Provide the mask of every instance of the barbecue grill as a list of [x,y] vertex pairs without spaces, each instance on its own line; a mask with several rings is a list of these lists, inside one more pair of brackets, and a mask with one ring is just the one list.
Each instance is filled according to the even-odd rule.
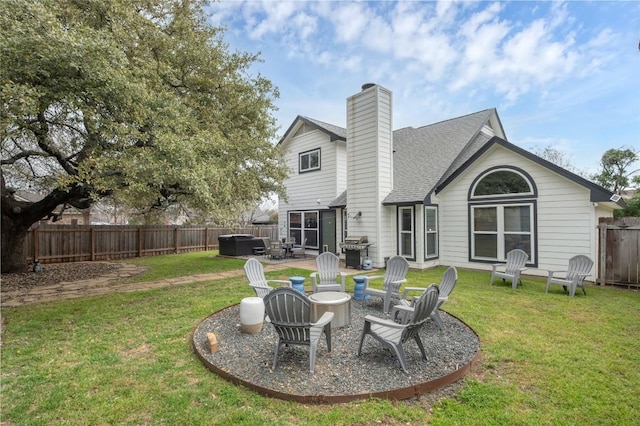
[[365,236],[353,236],[351,237],[347,237],[343,243],[340,243],[340,247],[345,251],[345,259],[346,267],[353,267],[361,270],[363,258],[364,257],[368,256],[368,247],[372,244],[368,243],[368,238]]

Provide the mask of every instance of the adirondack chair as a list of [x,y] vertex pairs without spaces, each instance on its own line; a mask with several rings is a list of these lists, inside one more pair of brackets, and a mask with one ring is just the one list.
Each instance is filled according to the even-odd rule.
[[[444,327],[443,322],[439,314],[440,307],[447,301],[457,282],[457,272],[456,268],[452,266],[447,269],[443,275],[439,287],[439,296],[437,305],[430,316],[436,323],[441,331],[444,331]],[[414,305],[417,298],[416,296],[410,299],[408,298],[410,292],[418,292],[423,293],[426,289],[422,287],[405,287],[403,293],[398,305],[394,306],[391,313],[391,318],[398,320],[405,325],[414,309]]]
[[[548,292],[550,285],[555,284],[562,285],[566,292],[568,286],[570,297],[575,297],[575,292],[577,287],[580,287],[586,296],[586,291],[584,285],[584,279],[588,276],[594,262],[587,256],[582,255],[578,255],[569,259],[568,268],[566,271],[548,271],[548,277],[545,292]],[[554,277],[555,273],[564,273],[564,278]]]
[[331,322],[334,312],[325,312],[315,323],[310,321],[311,315],[311,302],[306,296],[291,288],[278,288],[267,295],[264,299],[265,305],[266,321],[272,324],[278,335],[272,369],[277,367],[279,351],[282,345],[304,345],[309,346],[310,372],[314,372],[317,347],[323,332],[325,333],[328,351],[331,351]]
[[[505,279],[512,280],[512,288],[516,289],[518,282],[522,283],[520,276],[523,271],[526,270],[525,265],[528,259],[528,254],[524,251],[520,249],[514,249],[507,253],[506,264],[493,264],[492,269],[490,285],[492,285],[495,278],[502,278],[504,283]],[[499,271],[498,268],[504,268],[504,271]]]
[[304,238],[302,244],[300,245],[294,245],[291,249],[291,257],[295,259],[296,255],[301,255],[305,258],[306,258],[306,254],[305,249],[307,238]]
[[286,250],[285,248],[280,241],[271,241],[270,244],[269,254],[271,259],[282,259],[286,257]]
[[[381,297],[383,302],[383,312],[388,314],[391,304],[391,300],[400,300],[399,290],[401,285],[407,281],[405,278],[409,268],[409,264],[405,258],[401,256],[394,256],[387,261],[386,271],[384,275],[376,276],[365,276],[364,285],[364,296],[362,300],[363,305],[368,298],[367,295],[375,297]],[[383,284],[382,289],[373,288],[369,286],[370,282],[377,279],[383,279]]]
[[324,252],[316,257],[316,263],[317,271],[310,274],[313,286],[313,292],[334,291],[345,292],[345,287],[346,273],[339,271],[339,257],[330,252]]
[[244,265],[245,274],[249,282],[249,286],[254,290],[257,296],[263,298],[274,289],[268,284],[272,283],[281,286],[291,286],[291,282],[284,280],[267,280],[264,274],[263,264],[255,258],[250,258]]
[[439,292],[437,285],[434,284],[428,287],[416,303],[412,314],[407,324],[399,324],[391,320],[383,319],[370,315],[365,316],[365,321],[364,328],[362,332],[358,349],[357,355],[360,356],[365,335],[370,335],[380,342],[384,346],[390,349],[394,352],[400,363],[404,372],[408,374],[407,364],[405,352],[403,346],[408,340],[414,339],[420,349],[423,359],[427,359],[423,344],[419,335],[419,330],[425,323],[437,305]]

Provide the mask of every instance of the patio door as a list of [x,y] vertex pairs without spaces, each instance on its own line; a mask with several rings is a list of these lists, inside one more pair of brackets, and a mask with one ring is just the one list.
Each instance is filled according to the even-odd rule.
[[337,248],[336,241],[336,214],[335,210],[329,210],[325,211],[320,211],[320,220],[321,244],[319,250],[322,253],[324,245],[328,246],[328,251],[335,253]]

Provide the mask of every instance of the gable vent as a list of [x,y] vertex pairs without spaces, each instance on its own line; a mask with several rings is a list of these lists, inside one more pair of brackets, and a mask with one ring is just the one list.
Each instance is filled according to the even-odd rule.
[[302,125],[295,134],[294,137],[297,136],[313,131],[315,128],[306,123],[303,123]]

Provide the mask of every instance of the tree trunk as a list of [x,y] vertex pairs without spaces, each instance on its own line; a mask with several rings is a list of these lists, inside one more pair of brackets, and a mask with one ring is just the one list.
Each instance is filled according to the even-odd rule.
[[17,223],[8,216],[3,214],[2,219],[1,248],[2,249],[0,258],[1,266],[1,273],[24,272],[28,270],[27,255],[25,248],[25,244],[30,224],[25,227],[24,224]]
[[0,190],[1,232],[1,252],[0,256],[2,273],[23,272],[28,270],[27,255],[25,251],[25,244],[29,228],[43,218],[49,218],[56,207],[66,203],[78,208],[86,208],[90,206],[90,199],[86,188],[79,185],[64,190],[54,189],[40,201],[34,202],[18,201],[14,195],[15,191],[11,191],[6,187],[4,176],[0,168]]

